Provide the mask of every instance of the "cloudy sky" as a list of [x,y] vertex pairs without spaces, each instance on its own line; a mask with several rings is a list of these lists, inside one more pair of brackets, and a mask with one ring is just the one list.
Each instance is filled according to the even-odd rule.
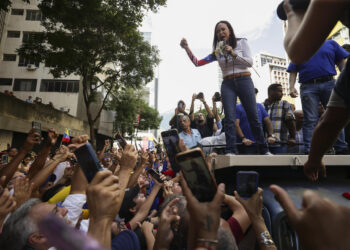
[[175,109],[178,100],[183,99],[189,109],[192,93],[203,92],[207,100],[211,102],[211,97],[219,88],[218,74],[219,68],[216,62],[205,66],[196,68],[189,60],[186,53],[179,45],[181,39],[186,38],[193,53],[200,59],[210,54],[215,24],[221,20],[228,20],[232,25],[237,37],[246,37],[254,56],[257,52],[267,52],[271,54],[284,57],[282,25],[276,16],[275,12],[280,0],[214,0],[167,0],[167,7],[160,8],[157,14],[152,13],[145,20],[141,31],[152,32],[152,44],[157,45],[160,51],[161,62],[157,74],[159,74],[159,109],[160,113]]

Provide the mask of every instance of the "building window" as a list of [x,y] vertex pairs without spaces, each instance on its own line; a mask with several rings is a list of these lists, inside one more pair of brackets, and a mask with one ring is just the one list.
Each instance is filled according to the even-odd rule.
[[39,62],[35,62],[33,59],[29,59],[22,56],[21,57],[20,55],[19,60],[18,66],[21,67],[25,67],[29,64],[33,64],[37,67],[39,67]]
[[38,10],[27,10],[26,20],[31,21],[41,21],[42,16],[40,11]]
[[3,61],[16,61],[16,54],[4,54],[3,59]]
[[58,80],[42,80],[41,82],[40,91],[43,92],[56,92],[73,93],[77,93],[79,90],[79,81],[77,80],[62,80],[56,79]]
[[11,11],[11,15],[23,15],[24,13],[24,9],[12,9]]
[[20,31],[8,31],[7,33],[7,37],[10,38],[19,38],[20,36]]
[[12,79],[10,78],[0,78],[0,86],[7,86],[5,85],[11,86],[12,84]]
[[15,79],[14,84],[13,91],[36,91],[37,79]]
[[27,42],[32,39],[32,40],[34,39],[42,33],[36,32],[23,32],[23,36],[22,40],[23,42]]

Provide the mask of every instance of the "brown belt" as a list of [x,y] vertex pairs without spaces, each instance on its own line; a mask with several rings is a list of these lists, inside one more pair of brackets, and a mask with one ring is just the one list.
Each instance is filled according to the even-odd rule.
[[235,73],[224,77],[224,80],[232,79],[248,76],[252,75],[251,74],[250,72],[243,72],[241,73]]

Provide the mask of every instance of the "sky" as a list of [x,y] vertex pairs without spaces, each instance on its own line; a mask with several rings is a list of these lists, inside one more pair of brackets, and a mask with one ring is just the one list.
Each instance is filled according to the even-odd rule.
[[[237,37],[244,37],[248,39],[248,43],[253,55],[259,52],[267,52],[273,55],[285,57],[283,46],[282,24],[276,15],[276,8],[281,0],[214,0],[167,0],[167,7],[161,7],[157,13],[150,13],[144,21],[141,31],[152,32],[151,43],[159,48],[161,61],[156,73],[159,77],[159,112],[164,113],[176,108],[178,100],[184,100],[189,110],[193,93],[203,92],[207,101],[211,104],[211,98],[215,92],[220,90],[218,76],[219,68],[217,62],[201,67],[195,67],[189,59],[186,53],[179,45],[182,38],[186,38],[193,53],[199,60],[211,53],[215,24],[222,19],[230,22]],[[194,108],[199,108],[199,100]]]

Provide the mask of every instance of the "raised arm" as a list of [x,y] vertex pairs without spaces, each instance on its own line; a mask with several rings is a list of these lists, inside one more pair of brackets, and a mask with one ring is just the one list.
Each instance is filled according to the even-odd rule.
[[29,132],[25,142],[21,149],[17,155],[11,162],[1,169],[0,174],[0,176],[6,176],[6,179],[1,183],[2,187],[6,187],[8,183],[11,179],[18,168],[18,166],[25,157],[32,149],[34,146],[40,144],[41,141],[40,134],[33,131],[35,130],[31,129]]
[[300,10],[295,12],[292,9],[289,1],[285,0],[284,3],[284,7],[288,21],[288,28],[284,40],[284,48],[294,64],[299,64],[303,63],[312,57],[322,45],[331,31],[346,9],[347,9],[348,1],[340,0],[329,1],[319,0],[310,1],[310,4],[306,12]]
[[205,100],[204,95],[203,98],[200,98],[200,101],[203,103],[208,114],[208,118],[214,118],[213,112],[212,111]]
[[193,64],[197,67],[205,65],[214,61],[216,61],[216,57],[212,54],[211,54],[204,58],[200,60],[197,59],[192,53],[189,47],[186,39],[184,38],[183,38],[180,43],[180,45],[186,52]]
[[46,162],[48,156],[52,147],[56,144],[58,136],[58,135],[54,129],[49,129],[48,132],[48,137],[47,137],[45,145],[39,154],[36,160],[32,164],[28,173],[28,178],[31,179],[43,168]]

